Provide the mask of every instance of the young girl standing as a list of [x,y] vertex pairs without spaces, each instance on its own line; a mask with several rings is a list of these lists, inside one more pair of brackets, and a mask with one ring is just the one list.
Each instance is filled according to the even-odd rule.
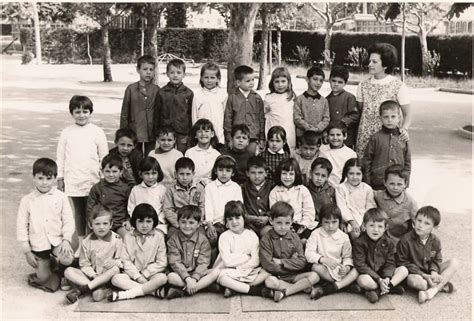
[[286,132],[284,128],[280,126],[274,126],[268,131],[267,138],[267,149],[260,154],[259,155],[265,160],[268,167],[268,173],[267,177],[272,181],[274,180],[274,174],[278,166],[281,162],[290,158],[290,152],[289,148],[287,144],[287,139]]
[[315,210],[311,195],[308,189],[302,185],[303,179],[298,163],[293,157],[279,164],[276,172],[275,179],[276,185],[270,193],[269,197],[270,207],[278,201],[283,201],[288,203],[294,208],[294,214],[292,227],[302,240],[306,240],[310,235],[311,231],[315,229],[318,223],[315,219]]
[[200,81],[201,89],[195,91],[192,106],[192,123],[195,124],[200,118],[208,119],[213,123],[218,140],[223,143],[225,141],[224,136],[223,124],[224,120],[224,113],[227,100],[227,91],[219,86],[221,79],[221,74],[219,66],[212,62],[202,65],[200,76]]
[[296,147],[296,142],[295,125],[293,119],[294,100],[296,96],[292,88],[291,76],[286,67],[278,67],[273,71],[269,85],[270,93],[265,96],[264,105],[266,119],[265,130],[267,131],[274,126],[281,126],[285,129],[287,136],[287,142],[290,149],[292,152]]
[[225,288],[224,296],[229,297],[237,292],[252,295],[269,296],[271,291],[262,284],[269,275],[266,271],[259,267],[260,263],[259,258],[259,240],[256,234],[252,230],[245,228],[245,211],[242,201],[231,201],[226,204],[224,214],[227,230],[221,236],[219,240],[219,255],[214,266],[222,269],[218,278],[217,282]]
[[199,119],[193,126],[190,133],[191,146],[195,146],[186,151],[185,156],[193,160],[195,164],[195,178],[196,182],[200,180],[205,184],[209,183],[211,179],[212,169],[216,159],[221,154],[216,150],[218,142],[213,124],[207,119]]
[[134,209],[131,220],[131,224],[135,229],[130,233],[125,236],[121,259],[123,263],[123,269],[125,273],[115,275],[112,279],[112,284],[117,287],[126,291],[114,292],[109,293],[108,298],[109,301],[114,301],[126,299],[130,299],[148,294],[152,294],[163,299],[164,295],[160,289],[167,281],[167,277],[164,272],[167,266],[166,246],[163,234],[155,229],[158,224],[158,215],[152,206],[148,204],[140,204]]
[[361,161],[356,158],[351,158],[345,163],[342,174],[341,184],[336,189],[336,202],[341,211],[344,222],[349,224],[348,230],[352,238],[358,238],[360,234],[364,214],[368,209],[376,207],[373,190],[370,186],[362,181],[363,175]]

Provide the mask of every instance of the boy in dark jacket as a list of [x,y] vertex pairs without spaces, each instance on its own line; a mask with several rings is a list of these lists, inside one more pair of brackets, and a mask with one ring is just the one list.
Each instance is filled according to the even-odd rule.
[[144,158],[140,150],[136,148],[137,146],[137,138],[136,134],[132,129],[128,128],[122,128],[117,130],[115,136],[115,143],[116,147],[112,148],[109,152],[109,154],[119,156],[122,160],[123,166],[123,170],[122,174],[121,179],[131,187],[135,186],[141,182],[141,178],[139,174],[139,167],[140,161]]

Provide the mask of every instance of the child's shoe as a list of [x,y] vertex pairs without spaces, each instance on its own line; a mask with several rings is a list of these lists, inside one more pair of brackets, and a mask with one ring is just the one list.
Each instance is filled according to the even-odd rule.
[[274,298],[273,296],[274,302],[279,302],[286,296],[286,292],[285,290],[279,291],[281,290],[275,290],[274,293]]
[[168,292],[166,296],[166,297],[168,300],[180,297],[184,297],[185,295],[185,291],[182,290],[182,289],[174,287],[171,287]]
[[215,282],[213,283],[207,288],[208,290],[208,292],[216,293],[220,293],[222,292],[222,288],[221,287],[218,283]]
[[261,296],[264,297],[273,299],[274,297],[274,292],[273,290],[266,287],[264,287],[261,292]]
[[405,290],[403,286],[401,285],[397,285],[395,286],[394,286],[390,289],[389,294],[403,295],[405,292]]
[[427,292],[428,291],[419,291],[418,296],[418,300],[420,304],[425,302],[429,300],[430,298]]
[[62,279],[61,277],[60,285],[60,289],[63,291],[70,291],[71,289],[71,285],[70,285],[68,280],[64,277]]
[[355,281],[348,286],[342,289],[346,292],[351,293],[358,294],[362,293],[362,289]]
[[324,294],[323,289],[321,287],[317,286],[315,287],[313,287],[310,294],[310,299],[317,300],[323,296]]
[[440,291],[441,292],[450,293],[454,292],[454,287],[452,283],[451,282],[447,282],[444,286]]
[[157,289],[153,292],[153,296],[159,299],[163,299],[167,298],[167,293],[166,288],[167,290],[167,285],[166,285],[162,287]]
[[236,295],[236,292],[232,290],[229,288],[225,288],[224,295],[225,298],[228,298],[232,296]]
[[375,303],[379,301],[379,297],[377,291],[373,290],[369,290],[365,292],[365,295],[369,302],[371,303]]
[[107,296],[107,290],[104,288],[99,288],[93,291],[92,292],[92,297],[94,302],[99,302],[106,298]]
[[75,289],[66,294],[66,303],[68,304],[72,304],[76,302],[76,300],[77,302],[82,293],[77,289]]
[[117,301],[119,296],[117,291],[109,291],[107,294],[107,300],[110,302],[115,302]]

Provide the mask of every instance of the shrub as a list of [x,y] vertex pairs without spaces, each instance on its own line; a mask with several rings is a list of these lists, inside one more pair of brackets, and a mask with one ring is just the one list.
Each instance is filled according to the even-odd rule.
[[365,71],[369,68],[367,68],[369,61],[368,51],[365,48],[361,47],[351,47],[351,48],[348,52],[348,58],[355,70],[360,71]]
[[28,64],[33,60],[34,56],[34,54],[30,51],[28,50],[23,53],[21,58],[22,60],[22,64]]
[[294,52],[295,56],[297,56],[300,63],[301,63],[306,67],[308,67],[310,64],[310,60],[309,55],[310,53],[308,48],[304,46],[301,46],[297,45],[296,48],[296,52]]

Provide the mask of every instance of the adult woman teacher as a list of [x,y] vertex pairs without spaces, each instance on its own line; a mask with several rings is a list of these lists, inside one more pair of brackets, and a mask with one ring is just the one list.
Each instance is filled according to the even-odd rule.
[[359,157],[363,157],[369,139],[373,134],[381,129],[382,125],[380,118],[379,109],[381,102],[388,100],[396,100],[401,106],[403,116],[400,128],[401,133],[400,138],[405,141],[409,140],[408,132],[408,128],[411,122],[410,102],[408,96],[408,90],[405,84],[398,79],[391,75],[398,62],[396,47],[387,43],[378,43],[369,48],[369,72],[371,77],[359,83],[356,98],[358,107],[361,114],[356,146],[356,151]]

